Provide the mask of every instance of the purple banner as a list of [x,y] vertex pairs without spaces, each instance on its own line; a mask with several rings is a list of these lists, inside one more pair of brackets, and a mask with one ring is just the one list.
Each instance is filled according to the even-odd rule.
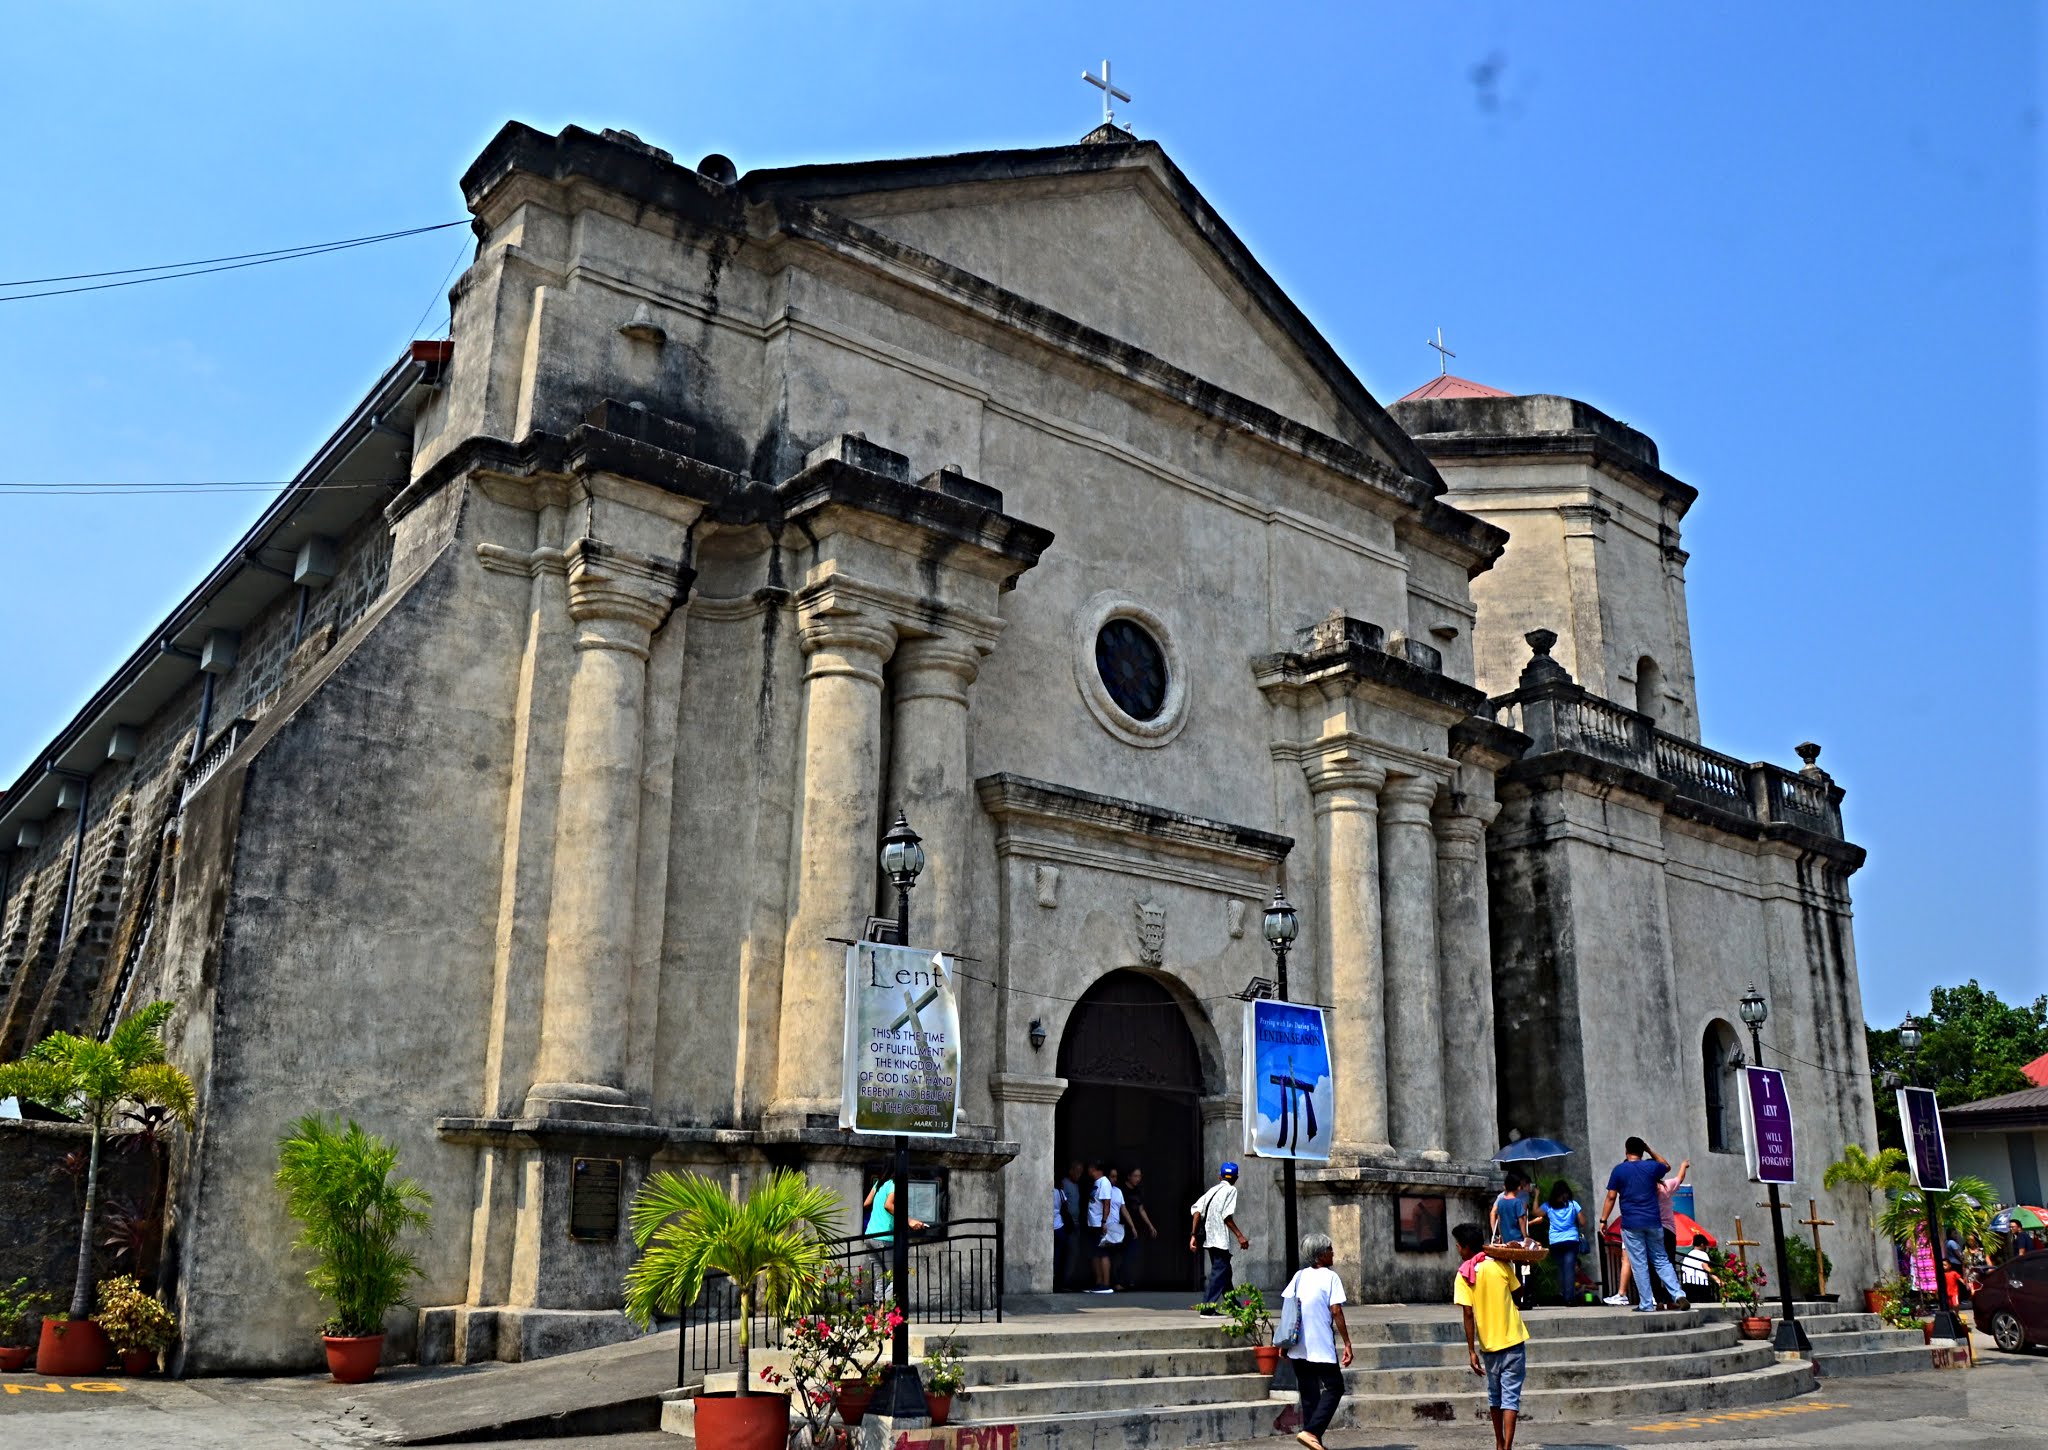
[[1793,1120],[1782,1074],[1779,1070],[1751,1066],[1745,1069],[1744,1111],[1748,1135],[1749,1176],[1752,1182],[1786,1185],[1796,1182]]
[[1945,1144],[1935,1091],[1923,1088],[1903,1087],[1898,1090],[1897,1098],[1904,1138],[1916,1186],[1924,1190],[1946,1191],[1950,1185],[1945,1153]]

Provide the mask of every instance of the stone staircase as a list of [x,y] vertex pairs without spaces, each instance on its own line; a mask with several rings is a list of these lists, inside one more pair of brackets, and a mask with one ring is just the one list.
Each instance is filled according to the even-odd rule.
[[[1810,1340],[1812,1361],[1817,1376],[1824,1379],[1862,1377],[1935,1368],[1934,1355],[1918,1329],[1891,1329],[1878,1316],[1862,1312],[1839,1312],[1833,1302],[1817,1301],[1794,1306]],[[1712,1306],[1706,1312],[1717,1318],[1732,1320],[1735,1312]]]
[[[1109,1319],[1090,1316],[963,1328],[956,1337],[966,1360],[967,1388],[954,1402],[953,1423],[1016,1426],[1016,1450],[1123,1450],[1136,1443],[1158,1450],[1252,1439],[1272,1434],[1276,1417],[1293,1404],[1292,1394],[1275,1395],[1248,1348],[1233,1347],[1213,1321],[1164,1315]],[[1699,1310],[1642,1315],[1606,1308],[1530,1313],[1531,1347],[1523,1414],[1535,1421],[1646,1420],[1749,1406],[1788,1398],[1814,1389],[1814,1370],[1805,1362],[1780,1363],[1768,1344],[1742,1341],[1734,1324]],[[1484,1385],[1468,1370],[1460,1323],[1447,1305],[1391,1310],[1356,1308],[1350,1325],[1356,1353],[1337,1427],[1417,1427],[1486,1419]],[[1886,1351],[1843,1345],[1844,1355]]]

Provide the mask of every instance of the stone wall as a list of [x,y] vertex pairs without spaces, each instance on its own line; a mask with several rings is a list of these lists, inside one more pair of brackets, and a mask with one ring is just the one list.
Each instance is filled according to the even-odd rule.
[[[21,1277],[59,1296],[58,1314],[68,1305],[74,1280],[90,1133],[82,1124],[0,1119],[0,1242],[0,1285]],[[150,1169],[145,1153],[130,1151],[131,1135],[113,1132],[103,1139],[99,1187],[101,1208],[142,1203],[150,1188]],[[106,1217],[101,1217],[95,1245],[94,1281],[127,1271],[98,1240],[106,1238]]]

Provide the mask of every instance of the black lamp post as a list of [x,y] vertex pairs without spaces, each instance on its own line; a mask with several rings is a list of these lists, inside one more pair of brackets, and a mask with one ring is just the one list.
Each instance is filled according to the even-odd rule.
[[[1931,1332],[1933,1337],[1965,1341],[1968,1334],[1950,1300],[1946,1276],[1947,1260],[1945,1239],[1939,1209],[1932,1190],[1922,1187],[1921,1191],[1933,1262],[1936,1306]],[[1899,1029],[1900,1044],[1909,1054],[1907,1082],[1917,1087],[1917,1053],[1923,1039],[1923,1034],[1915,1018],[1909,1013]],[[1909,1126],[1902,1121],[1902,1131],[1909,1131]]]
[[[1781,1317],[1774,1334],[1774,1348],[1782,1352],[1808,1353],[1811,1341],[1797,1321],[1791,1284],[1779,1189],[1777,1183],[1769,1183],[1768,1202],[1772,1216],[1774,1244],[1781,1302]],[[1755,1065],[1763,1066],[1760,1029],[1768,1017],[1768,1003],[1752,983],[1738,1004],[1740,1016],[1748,1027],[1752,1038],[1752,1059]]]
[[[1263,933],[1276,957],[1276,996],[1279,1001],[1288,1001],[1287,955],[1290,946],[1298,936],[1299,922],[1298,913],[1278,888],[1263,917]],[[1282,1163],[1284,1207],[1285,1262],[1290,1281],[1299,1268],[1296,1173],[1294,1158],[1288,1157]]]
[[[894,1137],[893,1180],[897,1201],[892,1228],[892,1291],[901,1319],[893,1334],[890,1368],[877,1392],[873,1412],[895,1418],[924,1417],[929,1414],[917,1366],[910,1360],[909,1297],[909,1137],[899,1134]],[[909,946],[909,894],[927,861],[920,840],[901,809],[882,841],[881,863],[897,893],[896,944]]]

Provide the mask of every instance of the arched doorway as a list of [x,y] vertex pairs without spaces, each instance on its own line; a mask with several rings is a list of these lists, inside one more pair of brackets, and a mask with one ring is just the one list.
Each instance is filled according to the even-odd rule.
[[1137,1288],[1180,1290],[1200,1285],[1195,1264],[1187,1248],[1186,1211],[1204,1183],[1200,1161],[1200,1099],[1203,1089],[1201,1057],[1181,1003],[1162,983],[1136,971],[1118,970],[1099,979],[1076,1006],[1061,1039],[1057,1071],[1069,1082],[1055,1113],[1055,1159],[1062,1169],[1070,1162],[1097,1159],[1125,1170],[1143,1168],[1144,1202],[1159,1236],[1144,1242]]

